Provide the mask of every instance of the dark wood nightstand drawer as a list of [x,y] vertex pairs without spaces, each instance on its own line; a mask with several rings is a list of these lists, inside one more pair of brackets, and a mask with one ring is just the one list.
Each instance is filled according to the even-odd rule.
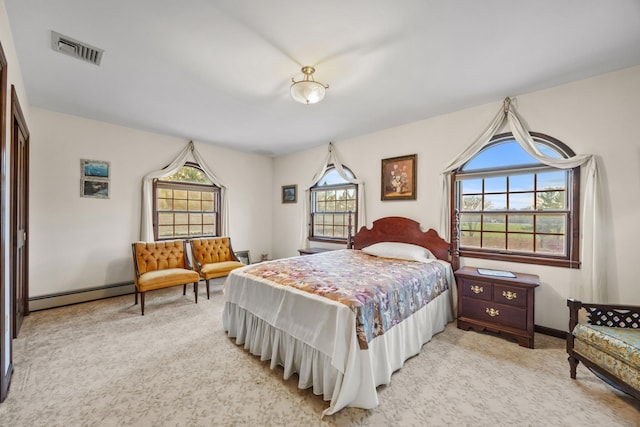
[[484,300],[491,300],[493,291],[491,282],[478,281],[474,280],[465,279],[460,281],[460,285],[462,288],[462,295]]
[[493,288],[493,300],[502,304],[512,305],[522,307],[526,307],[527,303],[527,294],[528,290],[526,288],[510,286],[495,284]]
[[463,309],[459,316],[472,318],[485,322],[494,323],[519,329],[526,329],[527,311],[520,308],[493,302],[481,301],[473,299],[463,298]]

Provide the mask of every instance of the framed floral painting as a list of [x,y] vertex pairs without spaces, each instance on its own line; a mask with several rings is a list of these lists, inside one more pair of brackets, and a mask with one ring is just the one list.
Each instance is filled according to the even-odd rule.
[[410,155],[385,159],[382,159],[381,180],[381,200],[416,200],[416,189],[417,177],[416,170],[417,154]]

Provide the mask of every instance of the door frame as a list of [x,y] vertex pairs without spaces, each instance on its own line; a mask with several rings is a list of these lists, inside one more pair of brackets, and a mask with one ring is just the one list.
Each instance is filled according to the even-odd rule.
[[[11,131],[11,173],[10,171],[11,192],[10,209],[11,213],[10,236],[10,262],[9,267],[10,283],[11,287],[17,286],[16,279],[16,263],[17,241],[16,237],[17,227],[17,202],[19,195],[17,194],[16,179],[18,171],[15,170],[16,153],[18,141],[18,135],[15,131],[17,126],[25,136],[25,164],[24,166],[25,194],[20,196],[25,197],[24,203],[25,219],[24,229],[26,237],[24,244],[24,279],[22,293],[24,296],[22,311],[26,317],[29,313],[29,303],[28,299],[29,291],[29,192],[29,151],[30,135],[14,85],[11,85],[12,122]],[[18,322],[16,322],[16,318],[18,311],[15,293],[12,297],[13,316],[11,320],[13,325],[13,337],[16,338],[18,334]]]
[[13,370],[12,333],[11,318],[12,320],[11,288],[5,279],[5,238],[3,225],[8,213],[5,188],[6,182],[6,152],[7,82],[7,60],[0,42],[0,402],[4,401],[7,395]]

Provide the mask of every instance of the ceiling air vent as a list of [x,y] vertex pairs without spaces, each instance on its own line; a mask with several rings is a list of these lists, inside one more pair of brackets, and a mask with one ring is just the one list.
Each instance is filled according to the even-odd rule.
[[100,64],[104,50],[92,46],[56,32],[52,31],[51,33],[52,37],[52,46],[53,50],[59,52],[87,61],[96,65],[100,65]]

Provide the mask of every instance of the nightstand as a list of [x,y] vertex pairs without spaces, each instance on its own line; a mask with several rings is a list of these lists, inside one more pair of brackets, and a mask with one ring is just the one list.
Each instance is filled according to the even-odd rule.
[[530,348],[534,348],[534,317],[535,303],[534,292],[539,283],[539,276],[514,272],[515,277],[505,277],[479,274],[477,268],[466,266],[454,272],[458,288],[458,314],[457,325],[459,329],[480,331],[487,330],[499,333],[511,338],[515,338],[519,345]]
[[301,256],[304,255],[310,255],[324,252],[334,250],[332,249],[331,249],[315,247],[313,248],[298,249],[298,251]]

